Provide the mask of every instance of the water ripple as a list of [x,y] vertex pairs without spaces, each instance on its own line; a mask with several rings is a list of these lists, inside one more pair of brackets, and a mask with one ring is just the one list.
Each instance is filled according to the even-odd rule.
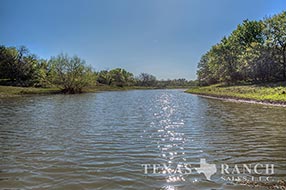
[[[0,188],[5,189],[165,189],[248,189],[248,187],[222,181],[216,173],[211,181],[206,180],[205,176],[196,172],[186,175],[179,172],[176,166],[184,164],[190,164],[195,167],[199,167],[200,158],[205,158],[209,163],[222,164],[240,164],[271,163],[275,164],[275,177],[286,179],[286,148],[285,144],[286,136],[286,108],[272,107],[260,105],[226,102],[202,98],[184,93],[180,90],[139,90],[141,91],[107,92],[95,94],[36,96],[16,98],[8,98],[0,103],[0,143],[1,147],[0,160]],[[162,168],[158,174],[151,171],[145,175],[143,164],[168,164],[171,168]]]

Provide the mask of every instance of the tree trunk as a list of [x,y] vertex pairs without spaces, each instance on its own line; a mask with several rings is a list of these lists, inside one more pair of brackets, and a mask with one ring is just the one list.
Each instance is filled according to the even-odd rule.
[[283,55],[283,81],[286,81],[286,46],[283,47],[283,53],[282,51]]
[[[283,81],[286,81],[286,64],[284,60],[283,69]],[[284,59],[285,61],[285,58]]]

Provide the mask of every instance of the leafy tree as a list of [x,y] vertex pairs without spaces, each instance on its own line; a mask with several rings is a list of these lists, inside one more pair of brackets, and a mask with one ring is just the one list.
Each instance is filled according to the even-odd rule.
[[78,93],[82,92],[82,89],[87,86],[92,82],[93,78],[93,73],[91,69],[85,65],[85,61],[80,58],[76,56],[72,57],[70,57],[66,54],[61,54],[56,57],[52,57],[49,61],[50,69],[50,73],[49,77],[51,82],[61,88],[62,88],[63,92],[72,94],[74,93]]
[[112,79],[110,74],[108,70],[103,70],[97,73],[97,82],[101,84],[110,85],[111,85]]
[[264,26],[263,22],[261,21],[254,21],[244,20],[243,23],[238,25],[236,29],[236,30],[233,31],[230,37],[230,40],[236,47],[238,49],[241,51],[243,51],[247,48],[251,47],[252,43],[256,43],[263,44],[264,40],[263,32]]
[[36,69],[37,70],[35,78],[35,82],[34,86],[39,87],[47,87],[51,85],[52,85],[50,81],[48,80],[49,70],[49,65],[47,60],[43,59],[39,59],[38,62]]
[[[219,70],[216,68],[212,68],[211,65],[211,58],[210,53],[212,52],[208,52],[202,56],[198,65],[198,72],[197,70],[198,80],[200,85],[206,85],[213,84],[218,82],[218,78],[215,75],[215,71]],[[218,67],[218,65],[216,64],[213,65],[216,67]]]
[[132,73],[126,71],[126,70],[119,68],[115,68],[117,69],[110,70],[109,73],[111,77],[111,84],[114,85],[122,87],[125,86],[129,86],[133,84],[134,82],[134,78]]
[[125,86],[129,86],[134,85],[135,80],[133,74],[129,72],[124,69],[120,68],[116,68],[109,71],[108,70],[104,70],[97,73],[97,82],[101,84],[118,86],[121,87]]
[[146,73],[141,73],[137,78],[137,84],[140,86],[156,86],[157,82],[156,77],[150,74]]
[[285,82],[286,78],[286,11],[283,11],[283,12],[265,20],[265,24],[266,26],[264,31],[266,39],[266,45],[271,48],[273,48],[275,61],[276,62],[282,66],[282,78]]
[[235,29],[228,37],[224,37],[221,42],[215,45],[204,55],[202,57],[198,65],[198,79],[201,85],[207,85],[222,82],[230,84],[232,83],[247,82],[265,82],[281,80],[286,80],[286,12],[282,12],[282,13],[260,21],[252,21],[246,20]]
[[32,54],[30,54],[28,49],[26,47],[22,46],[20,48],[0,46],[0,78],[3,79],[10,81],[11,82],[7,84],[15,85],[26,86],[32,85],[35,79],[37,71],[37,67],[38,61],[36,56]]
[[178,78],[180,79],[176,79],[170,80],[172,79],[164,80],[160,80],[156,82],[156,87],[160,88],[177,87],[182,87],[182,88],[186,87],[193,86],[195,85],[194,81],[189,81],[184,78]]

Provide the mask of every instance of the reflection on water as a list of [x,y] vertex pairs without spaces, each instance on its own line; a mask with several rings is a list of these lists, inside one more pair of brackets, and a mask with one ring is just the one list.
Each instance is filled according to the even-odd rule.
[[[141,91],[107,92],[94,94],[38,96],[2,99],[0,103],[0,143],[1,147],[0,160],[0,188],[5,189],[164,189],[168,190],[175,189],[254,189],[251,187],[238,185],[231,182],[223,181],[219,173],[212,176],[212,181],[208,181],[202,173],[194,172],[188,175],[178,172],[177,165],[188,164],[197,168],[201,158],[205,158],[207,162],[219,165],[223,163],[231,165],[240,164],[271,163],[275,164],[275,179],[285,179],[286,175],[286,108],[240,103],[225,102],[217,100],[206,99],[184,93],[180,90],[143,90]],[[172,168],[163,168],[155,173],[150,170],[145,174],[143,164],[166,164]]]

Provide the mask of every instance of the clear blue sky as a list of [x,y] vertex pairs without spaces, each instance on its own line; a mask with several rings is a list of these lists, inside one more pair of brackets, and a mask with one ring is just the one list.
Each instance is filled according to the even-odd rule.
[[24,45],[41,58],[49,58],[62,52],[82,57],[97,70],[121,67],[136,74],[143,72],[154,74],[160,79],[179,78],[196,79],[197,63],[202,55],[207,51],[224,36],[229,34],[240,23],[245,19],[259,19],[286,10],[286,0],[280,0],[0,0],[0,44],[8,46],[17,46]]

